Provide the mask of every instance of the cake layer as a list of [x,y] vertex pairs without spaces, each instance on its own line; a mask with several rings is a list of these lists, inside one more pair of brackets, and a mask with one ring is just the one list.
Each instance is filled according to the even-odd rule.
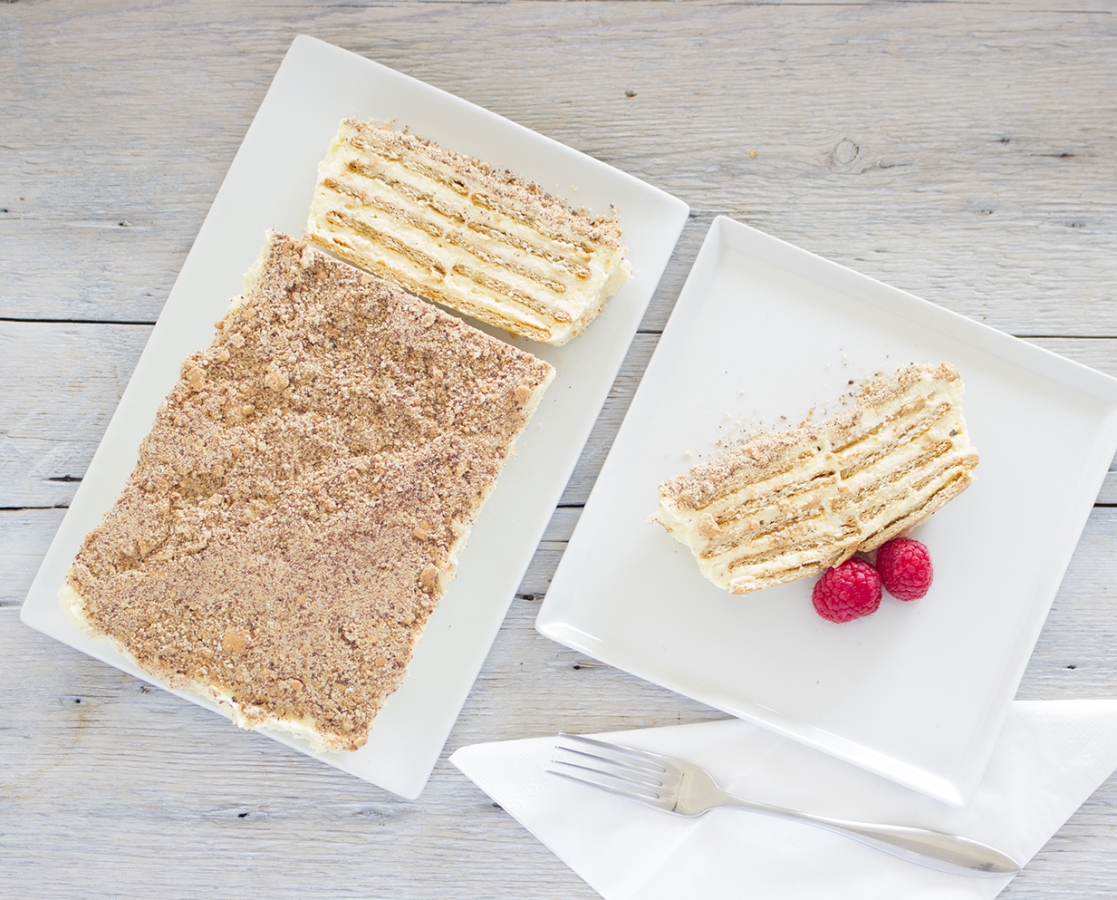
[[861,551],[869,551],[917,524],[969,485],[979,458],[969,443],[961,408],[962,381],[952,365],[906,367],[891,375],[879,375],[865,384],[852,409],[818,424],[807,422],[795,429],[759,433],[733,446],[720,456],[660,485],[660,506],[652,518],[692,551],[703,574],[720,587],[736,593],[746,593],[819,573]]
[[180,380],[162,405],[124,490],[98,527],[89,533],[68,575],[62,601],[79,623],[95,634],[108,637],[142,669],[175,686],[197,691],[227,706],[243,727],[276,726],[306,737],[317,750],[353,750],[364,744],[378,709],[402,681],[415,643],[449,581],[472,524],[553,374],[551,366],[380,280],[288,236],[273,233],[210,347],[185,361]]
[[363,268],[390,279],[409,290],[482,321],[535,340],[558,345],[581,333],[631,274],[615,215],[593,217],[546,193],[536,185],[415,136],[354,119],[344,120],[321,165],[307,230],[310,240]]

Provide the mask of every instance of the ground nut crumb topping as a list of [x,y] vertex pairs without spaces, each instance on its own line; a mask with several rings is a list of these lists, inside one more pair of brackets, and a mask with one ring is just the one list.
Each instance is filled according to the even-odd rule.
[[67,577],[87,627],[110,637],[146,670],[174,684],[232,699],[244,724],[309,723],[328,749],[360,748],[383,701],[400,684],[418,635],[452,575],[464,538],[553,371],[545,362],[489,336],[422,301],[284,235],[273,234],[256,282],[221,323],[212,346],[184,362],[181,379],[163,403],[123,492],[99,526],[89,533]]

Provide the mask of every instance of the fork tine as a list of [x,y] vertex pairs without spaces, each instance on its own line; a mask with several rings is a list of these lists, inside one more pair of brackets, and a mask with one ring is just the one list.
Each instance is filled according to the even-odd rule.
[[614,780],[605,774],[564,763],[556,762],[557,765],[569,766],[576,771],[570,772],[547,769],[548,773],[572,781],[601,789],[651,806],[670,810],[673,806],[673,802],[663,799],[655,790]]
[[626,783],[647,787],[653,790],[662,789],[671,789],[673,785],[667,786],[668,774],[663,772],[650,772],[644,769],[637,768],[627,763],[617,763],[612,760],[586,752],[556,745],[556,750],[574,757],[575,761],[559,758],[552,758],[551,763],[592,772],[613,778]]
[[672,760],[657,754],[628,747],[620,746],[580,735],[559,733],[559,739],[593,748],[600,752],[594,754],[585,749],[566,747],[556,744],[557,748],[570,752],[605,759],[616,764],[644,769],[649,772],[666,773],[677,773],[678,769]]
[[660,798],[663,785],[634,779],[625,774],[584,766],[558,759],[551,759],[551,765],[563,768],[553,774],[563,774],[567,777],[579,779],[601,786],[606,784],[615,785],[619,788],[626,789],[650,798],[656,799]]

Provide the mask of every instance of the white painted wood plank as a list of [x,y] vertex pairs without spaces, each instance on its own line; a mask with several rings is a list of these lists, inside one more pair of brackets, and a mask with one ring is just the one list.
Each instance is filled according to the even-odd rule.
[[[708,219],[721,212],[1014,333],[1116,335],[1117,162],[1112,153],[1117,119],[1099,109],[1098,99],[1117,95],[1113,15],[953,3],[949,17],[922,3],[802,7],[621,3],[540,7],[530,4],[321,6],[295,11],[259,5],[231,8],[211,1],[164,4],[157,12],[128,4],[49,6],[15,4],[3,12],[10,51],[0,56],[4,119],[29,123],[5,135],[7,165],[0,175],[0,234],[8,250],[0,260],[0,316],[153,319],[279,60],[296,30],[309,31],[480,103],[673,191]],[[447,52],[448,35],[470,34]]]
[[581,507],[559,507],[555,511],[544,535],[543,541],[568,541],[576,525],[581,513]]
[[0,322],[0,448],[0,507],[68,505],[108,424],[150,333],[149,326]]
[[24,509],[20,510],[0,510],[0,608],[21,605],[65,513],[64,509]]
[[[0,392],[0,506],[52,506],[69,502],[116,406],[151,330],[146,326],[13,322],[0,322],[0,384],[20,385],[19,390]],[[584,504],[659,339],[656,333],[637,334],[561,500],[564,505]],[[1037,338],[1031,342],[1111,375],[1117,375],[1117,339]],[[1098,502],[1117,503],[1117,472],[1107,480]]]

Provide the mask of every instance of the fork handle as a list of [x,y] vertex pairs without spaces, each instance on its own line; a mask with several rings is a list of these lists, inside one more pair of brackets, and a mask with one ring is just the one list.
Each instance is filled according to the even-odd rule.
[[966,838],[916,827],[873,824],[839,820],[749,801],[728,795],[728,804],[768,815],[804,822],[854,839],[903,859],[952,874],[979,875],[1000,877],[1017,874],[1021,868],[1012,858],[989,846]]

